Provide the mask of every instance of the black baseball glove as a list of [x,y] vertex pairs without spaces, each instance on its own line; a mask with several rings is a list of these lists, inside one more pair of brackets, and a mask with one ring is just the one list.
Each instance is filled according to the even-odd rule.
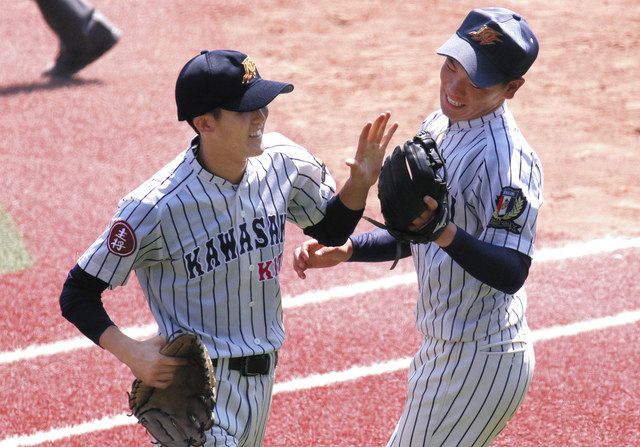
[[129,397],[129,405],[132,413],[155,439],[157,444],[166,447],[203,446],[206,440],[205,432],[214,425],[213,411],[215,400],[215,381],[213,367],[206,348],[200,339],[193,333],[180,333],[174,337],[161,349],[160,353],[169,356],[186,358],[190,361],[187,365],[180,367],[172,384],[166,390],[147,386],[138,379],[134,380]]
[[[438,238],[449,221],[449,204],[446,167],[433,138],[428,133],[420,133],[400,147],[398,145],[384,161],[378,182],[378,197],[380,201],[382,213],[385,221],[384,225],[367,218],[367,220],[385,229],[400,242],[415,242],[419,243],[430,242]],[[432,219],[420,228],[411,232],[408,227],[410,223],[427,210],[423,197],[429,195],[439,203]]]

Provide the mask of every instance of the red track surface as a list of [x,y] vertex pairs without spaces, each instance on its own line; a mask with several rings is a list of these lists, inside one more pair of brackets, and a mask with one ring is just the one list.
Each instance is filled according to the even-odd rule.
[[[297,91],[274,103],[268,125],[309,146],[327,163],[339,182],[346,176],[341,161],[351,153],[361,122],[388,107],[406,135],[435,103],[436,78],[423,80],[421,72],[437,73],[439,60],[423,61],[414,54],[417,47],[433,48],[453,29],[465,9],[476,5],[464,0],[454,11],[444,4],[425,6],[421,2],[387,1],[384,8],[353,1],[339,8],[327,0],[301,10],[293,1],[238,2],[162,0],[154,3],[95,0],[95,4],[124,31],[123,39],[111,53],[84,71],[72,85],[47,84],[37,74],[56,51],[55,42],[32,2],[6,2],[0,32],[7,44],[0,48],[0,136],[0,205],[16,222],[35,261],[32,269],[0,276],[1,321],[0,352],[79,336],[59,314],[57,298],[66,273],[107,222],[118,199],[168,160],[189,141],[189,128],[174,121],[173,82],[182,63],[200,48],[233,47],[253,54],[265,77],[293,80]],[[496,446],[640,446],[638,323],[538,342],[535,380],[521,409],[496,442]],[[606,131],[620,136],[619,147],[637,150],[608,149],[607,158],[617,164],[608,168],[589,156],[598,146],[586,146],[607,132],[588,126],[580,111],[564,110],[564,132],[550,143],[546,137],[548,116],[540,108],[545,92],[567,91],[576,85],[574,66],[552,65],[556,71],[539,68],[519,108],[520,123],[546,163],[548,200],[540,226],[539,248],[611,234],[637,237],[640,199],[632,167],[638,165],[638,134],[628,113]],[[286,310],[287,339],[278,370],[278,382],[411,356],[420,341],[413,322],[414,286],[410,286]],[[0,365],[0,441],[125,413],[130,371],[96,347]],[[399,371],[319,388],[275,394],[266,446],[381,446],[389,437],[404,401],[405,371]],[[530,327],[536,330],[640,309],[640,250],[633,249],[576,259],[535,263],[528,282]],[[305,283],[296,279],[288,260],[281,279],[286,296],[413,270],[410,262],[404,260],[393,273],[384,264],[311,272]],[[148,324],[151,319],[133,279],[130,285],[107,294],[106,307],[122,327]],[[143,429],[129,425],[41,444],[51,446],[148,446]],[[548,43],[572,39],[555,35],[557,17],[546,4],[543,12],[527,4],[524,14],[540,24],[543,46],[542,63],[557,64],[557,49]],[[596,32],[611,19],[609,10],[590,9],[592,16],[582,29]],[[565,146],[579,147],[572,187],[567,189]],[[606,199],[610,220],[594,222],[586,211]],[[616,185],[607,196],[589,176],[605,172]],[[598,103],[594,88],[588,101],[593,111],[613,113],[606,102]],[[289,228],[288,251],[303,238],[300,230]],[[625,0],[628,22],[640,16],[636,3]],[[584,2],[568,1],[557,7],[572,11],[587,7]],[[379,69],[381,56],[388,67],[403,67],[409,74]],[[637,86],[619,79],[630,98]],[[431,15],[442,17],[427,31],[423,27]],[[627,44],[606,48],[627,55]],[[520,2],[506,1],[505,6],[522,9]],[[609,90],[606,96],[628,104]],[[626,68],[637,74],[638,61]],[[378,208],[371,193],[371,214]],[[419,102],[419,112],[406,105]],[[414,79],[395,80],[413,73]],[[591,46],[607,40],[593,39]]]

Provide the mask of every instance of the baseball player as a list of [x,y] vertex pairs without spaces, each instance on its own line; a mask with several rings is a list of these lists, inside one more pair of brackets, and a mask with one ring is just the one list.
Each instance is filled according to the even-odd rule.
[[[416,321],[424,339],[410,366],[405,407],[387,446],[393,447],[426,446],[486,446],[497,436],[522,402],[532,378],[534,355],[525,316],[527,298],[523,286],[530,267],[539,208],[542,202],[543,175],[540,161],[521,133],[506,103],[524,84],[523,76],[537,57],[538,43],[525,18],[502,7],[471,10],[455,33],[436,51],[445,58],[440,73],[440,109],[427,117],[420,129],[436,136],[447,167],[451,218],[442,234],[432,243],[403,243],[402,256],[413,256],[419,284]],[[396,241],[385,229],[377,230],[352,237],[341,247],[325,247],[313,240],[305,242],[294,254],[294,268],[302,279],[307,268],[331,266],[343,261],[372,261],[393,260],[396,255]],[[438,204],[427,195],[425,202],[427,209],[409,228],[415,230],[430,221]]]
[[[362,215],[368,190],[376,181],[387,145],[398,125],[387,126],[391,114],[385,112],[363,127],[354,159],[346,160],[351,174],[337,195],[335,184],[325,165],[302,147],[278,133],[264,133],[269,104],[278,94],[292,92],[292,84],[262,79],[253,60],[242,52],[227,50],[203,51],[185,64],[178,77],[175,91],[179,121],[187,121],[198,134],[185,150],[152,177],[122,199],[108,227],[71,269],[60,297],[61,313],[83,333],[125,363],[137,378],[154,387],[168,387],[181,360],[161,355],[158,350],[168,336],[183,329],[201,337],[213,360],[217,382],[216,423],[208,434],[207,446],[262,446],[271,398],[278,349],[283,343],[284,331],[279,274],[282,265],[286,220],[294,223],[306,233],[328,245],[344,244]],[[134,270],[159,329],[159,336],[142,342],[129,338],[114,325],[102,306],[101,295],[104,289],[124,285]]]
[[46,22],[59,39],[60,45],[59,52],[54,63],[43,72],[43,76],[54,78],[68,78],[100,57],[114,46],[119,40],[121,33],[104,15],[82,0],[35,0]]

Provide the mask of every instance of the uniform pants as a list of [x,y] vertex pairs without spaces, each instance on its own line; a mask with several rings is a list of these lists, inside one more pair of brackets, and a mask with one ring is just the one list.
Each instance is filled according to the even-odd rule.
[[46,22],[49,26],[58,36],[65,46],[71,47],[80,45],[84,36],[83,31],[91,18],[94,11],[93,7],[81,0],[35,0]]
[[275,365],[274,354],[272,353],[271,366],[269,374],[244,376],[239,371],[228,369],[228,359],[219,359],[215,371],[217,383],[216,393],[217,397],[214,413],[216,423],[207,435],[207,441],[204,447],[259,447],[263,444],[275,377]]
[[487,339],[469,342],[456,342],[426,338],[410,365],[406,404],[401,417],[387,447],[429,447],[452,446],[477,447],[489,445],[515,413],[523,400],[532,378],[535,363],[533,347],[527,333],[512,337],[506,337],[500,333]]

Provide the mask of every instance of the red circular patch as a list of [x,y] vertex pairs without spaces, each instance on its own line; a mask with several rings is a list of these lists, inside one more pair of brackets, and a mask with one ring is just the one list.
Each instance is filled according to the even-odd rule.
[[107,241],[107,245],[110,252],[118,256],[127,256],[131,254],[135,251],[137,243],[134,231],[128,223],[122,220],[118,220],[112,224]]

